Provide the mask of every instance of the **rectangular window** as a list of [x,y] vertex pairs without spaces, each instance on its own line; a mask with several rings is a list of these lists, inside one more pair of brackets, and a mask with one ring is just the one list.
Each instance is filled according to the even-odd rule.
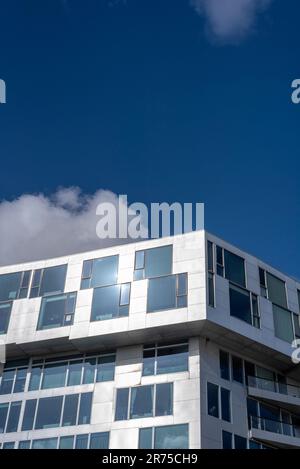
[[81,289],[85,289],[92,288],[114,285],[117,283],[118,272],[119,256],[115,255],[91,260],[84,261],[82,274]]
[[297,293],[298,299],[298,303],[299,313],[300,311],[300,291],[298,288]]
[[101,433],[92,433],[90,437],[90,446],[89,444],[90,449],[108,449],[109,447],[109,432],[103,432]]
[[207,241],[207,260],[208,272],[214,273],[214,263],[213,246],[214,246],[212,242],[211,241]]
[[83,435],[78,435],[76,436],[75,449],[87,449],[88,447],[88,443],[89,435],[87,434],[81,434]]
[[173,414],[173,383],[163,383],[161,384],[157,384],[156,387],[155,412],[155,416],[165,416]]
[[97,382],[113,381],[114,380],[115,368],[115,359],[116,359],[115,355],[106,355],[108,356],[103,356],[98,358],[97,364],[96,381]]
[[244,380],[243,378],[244,374],[243,365],[243,361],[241,358],[234,356],[232,356],[232,378],[233,380],[242,384],[243,384]]
[[30,294],[30,298],[35,298],[41,296],[53,295],[64,292],[67,269],[67,265],[59,265],[61,266],[47,267],[49,268],[39,269],[34,271]]
[[228,353],[221,350],[220,350],[219,354],[220,370],[220,374],[221,378],[226,380],[230,380],[230,370],[229,359],[229,355]]
[[19,402],[12,402],[10,406],[8,421],[7,422],[6,433],[16,432],[18,431],[18,427],[20,414],[22,402],[18,401]]
[[143,386],[135,387],[131,389],[131,396],[130,415],[130,419],[152,417],[153,415],[153,398],[154,386],[150,385],[148,386]]
[[3,445],[3,449],[9,449],[7,450],[14,449],[15,445],[15,442],[4,442]]
[[179,425],[171,425],[167,426],[153,427],[141,428],[139,431],[139,449],[189,449],[189,433],[188,424],[181,424]]
[[296,339],[300,339],[300,326],[299,315],[294,313],[293,312],[293,316],[294,334]]
[[32,441],[32,449],[55,449],[57,448],[58,438],[48,438],[46,439],[37,439]]
[[87,384],[94,383],[95,381],[95,376],[97,359],[95,357],[93,358],[86,358],[84,362],[83,380],[83,384]]
[[214,273],[213,275],[210,271],[208,274],[208,302],[209,306],[214,307],[215,307],[215,284]]
[[69,369],[67,386],[73,386],[81,384],[82,375],[83,361],[84,360],[75,360],[70,362],[68,369]]
[[38,327],[37,329],[40,330],[53,328],[67,326],[73,324],[73,319],[75,311],[76,297],[76,293],[67,293],[61,295],[49,296],[42,299],[41,307],[39,316]]
[[19,272],[0,275],[0,302],[5,302],[9,300],[14,300],[23,298],[27,298],[29,285],[32,271],[27,271],[23,272]]
[[231,414],[230,395],[230,391],[224,388],[221,388],[221,416],[222,420],[229,422],[231,421]]
[[53,388],[64,387],[65,385],[66,376],[67,370],[67,363],[65,362],[66,363],[54,364],[49,364],[45,365],[44,369],[41,389],[48,389]]
[[142,418],[157,416],[171,415],[173,412],[173,383],[161,383],[163,384],[141,386],[128,388],[117,389],[115,420],[122,420]]
[[273,303],[273,318],[274,322],[275,336],[280,339],[291,344],[294,339],[294,334],[293,327],[292,316],[291,312],[278,306]]
[[6,334],[8,329],[11,314],[12,306],[12,302],[8,302],[10,303],[0,303],[0,335],[2,334]]
[[223,249],[219,246],[216,246],[216,263],[217,273],[218,275],[223,277],[224,275],[224,253]]
[[36,420],[35,425],[35,429],[43,429],[56,427],[60,426],[61,413],[63,401],[63,396],[58,396],[54,397],[43,398],[39,399]]
[[207,385],[207,399],[208,415],[218,418],[219,418],[219,387],[216,385],[208,382]]
[[18,449],[30,449],[30,442],[31,444],[30,440],[21,440],[23,441],[19,441],[18,445]]
[[236,435],[234,435],[234,439],[235,449],[244,450],[242,449],[247,449],[247,439],[243,437]]
[[172,272],[172,245],[170,245],[141,251],[137,251],[135,255],[135,261],[134,280],[138,280],[157,277],[170,275]]
[[66,437],[61,437],[59,443],[59,449],[73,449],[74,443],[74,436],[64,436]]
[[9,394],[12,392],[15,376],[15,370],[4,370],[1,381],[0,394],[2,395]]
[[34,366],[33,368],[32,366],[31,372],[29,386],[28,390],[31,391],[40,389],[40,384],[42,373],[42,366]]
[[267,298],[267,289],[266,278],[266,274],[265,270],[259,267],[259,272],[260,288],[261,296]]
[[129,392],[129,388],[124,388],[120,389],[117,389],[116,405],[115,416],[115,420],[118,421],[123,420],[127,420],[128,418],[128,410]]
[[22,431],[32,430],[33,428],[34,421],[37,404],[37,400],[35,399],[30,399],[32,400],[27,400],[25,404],[25,408],[22,425]]
[[245,262],[243,258],[224,249],[225,272],[225,278],[231,282],[235,284],[239,285],[246,288],[245,267]]
[[283,308],[287,309],[288,305],[287,304],[287,298],[286,293],[285,282],[278,278],[268,272],[266,274],[267,279],[268,299],[274,304],[282,307]]
[[77,415],[79,398],[79,394],[75,394],[71,395],[66,395],[64,404],[64,408],[62,422],[62,426],[69,426],[76,425],[77,419]]
[[130,283],[119,285],[113,285],[94,289],[93,296],[91,317],[91,321],[97,321],[110,319],[124,317],[128,316],[129,312],[130,297],[130,293],[131,287]]
[[228,432],[223,430],[222,433],[222,448],[225,449],[232,449],[232,433]]
[[89,393],[85,393],[81,394],[80,398],[80,402],[78,420],[78,425],[85,424],[89,424],[90,422],[92,403],[93,393],[91,392]]
[[171,275],[166,277],[162,277],[149,279],[148,284],[147,309],[147,313],[171,309],[187,307],[187,274],[178,274],[176,275]]
[[260,315],[259,311],[257,295],[253,294],[248,291],[238,287],[230,283],[229,288],[230,310],[230,315],[239,319],[255,327],[260,328]]
[[0,435],[2,432],[3,434],[5,430],[7,417],[8,413],[9,404],[7,403],[0,403]]
[[189,440],[188,427],[187,423],[182,425],[178,425],[162,426],[154,428],[154,449],[189,449]]
[[143,376],[147,376],[157,374],[172,373],[177,372],[188,371],[188,344],[179,344],[181,345],[159,346],[152,348],[145,347],[143,357]]

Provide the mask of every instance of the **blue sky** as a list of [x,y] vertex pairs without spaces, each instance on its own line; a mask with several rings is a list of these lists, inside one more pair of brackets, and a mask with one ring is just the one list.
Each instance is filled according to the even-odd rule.
[[[92,194],[101,188],[120,194],[128,194],[129,202],[204,202],[206,206],[206,228],[216,234],[291,274],[300,277],[299,258],[300,220],[299,155],[300,106],[293,105],[290,100],[292,79],[300,78],[299,29],[300,4],[298,0],[245,0],[265,6],[240,18],[225,18],[225,13],[205,10],[205,0],[162,0],[129,0],[125,1],[89,0],[0,0],[1,21],[0,38],[0,77],[7,83],[7,104],[0,106],[1,200],[14,201],[25,193],[51,195],[60,187],[79,186],[84,193]],[[230,22],[241,19],[240,29],[230,29]]]

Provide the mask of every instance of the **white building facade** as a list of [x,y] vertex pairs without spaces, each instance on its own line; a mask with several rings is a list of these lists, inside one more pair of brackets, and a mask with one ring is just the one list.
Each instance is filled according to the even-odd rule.
[[300,447],[300,367],[292,362],[293,341],[299,338],[300,284],[257,259],[202,230],[173,237],[134,243],[66,257],[0,268],[0,341],[5,344],[6,360],[0,371],[0,448],[91,448],[130,449],[145,448],[164,449]]

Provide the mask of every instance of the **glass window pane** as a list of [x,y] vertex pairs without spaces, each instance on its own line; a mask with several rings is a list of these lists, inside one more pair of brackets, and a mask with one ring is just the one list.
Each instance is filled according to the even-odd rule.
[[1,275],[0,276],[0,302],[17,299],[18,295],[18,292],[21,284],[22,272],[18,272],[16,273],[12,273]]
[[72,395],[66,395],[65,399],[63,415],[62,424],[62,426],[67,426],[76,425],[77,419],[77,412],[78,408],[79,394],[76,394]]
[[154,449],[189,449],[189,445],[188,424],[178,425],[155,427],[155,432]]
[[249,443],[249,449],[261,449],[261,445],[258,443],[252,440],[250,440]]
[[220,246],[216,246],[216,258],[217,264],[222,265],[223,265],[223,250]]
[[60,425],[61,412],[62,408],[63,398],[61,395],[56,397],[42,398],[39,400],[36,421],[35,425],[35,429],[42,429],[56,427]]
[[260,285],[264,287],[266,287],[265,275],[265,271],[261,268],[259,268],[259,273]]
[[0,334],[6,334],[8,329],[10,318],[12,306],[12,303],[4,303],[0,304]]
[[53,364],[45,365],[44,370],[42,384],[42,389],[48,389],[53,388],[64,387],[65,385],[66,376],[67,368],[67,363],[62,363],[60,364]]
[[83,384],[87,384],[94,383],[95,379],[96,361],[98,360],[95,358],[86,358],[84,363],[83,366],[84,370],[83,375]]
[[70,313],[68,310],[68,305],[69,297],[75,295],[73,294],[69,294],[59,295],[43,298],[41,306],[39,318],[38,329],[46,329],[64,326],[65,322],[65,317],[66,313]]
[[135,256],[135,270],[143,269],[144,267],[145,251],[136,251]]
[[68,381],[67,385],[69,386],[73,386],[81,384],[81,379],[83,363],[83,360],[78,360],[70,362],[69,367]]
[[57,447],[58,438],[49,438],[45,439],[41,439],[33,440],[32,445],[32,449],[56,449]]
[[267,272],[267,274],[266,272],[267,277],[268,297],[271,302],[275,304],[284,308],[287,308],[287,299],[286,295],[285,282],[278,278]]
[[207,241],[207,257],[208,271],[210,272],[214,272],[214,265],[213,258],[214,260],[213,251],[213,244],[211,241]]
[[148,278],[168,275],[172,273],[172,245],[168,246],[165,246],[152,249],[145,251],[145,278]]
[[251,377],[254,377],[255,375],[255,366],[253,363],[246,361],[244,361],[245,372],[246,382],[247,385],[251,385],[251,381],[253,384],[253,379],[252,381],[247,378]]
[[90,278],[92,274],[93,260],[87,260],[83,262],[82,278]]
[[215,294],[214,279],[214,275],[211,273],[209,273],[208,276],[208,296],[209,306],[215,307]]
[[19,419],[20,415],[22,401],[17,401],[19,402],[12,402],[10,408],[9,414],[6,431],[8,433],[13,432],[17,432],[18,428]]
[[223,420],[230,422],[231,420],[230,400],[230,391],[224,388],[221,388],[221,416]]
[[237,382],[242,383],[243,383],[243,360],[238,357],[232,356],[232,379]]
[[235,449],[247,449],[247,439],[243,437],[237,436],[239,435],[234,435]]
[[294,339],[294,335],[292,321],[292,316],[290,312],[278,306],[273,305],[273,314],[275,334],[276,337],[291,344]]
[[219,352],[220,370],[220,374],[221,378],[226,380],[230,380],[230,370],[229,359],[229,355],[227,352],[221,351]]
[[61,437],[60,440],[59,445],[59,449],[73,449],[74,441],[74,436],[64,436],[66,437]]
[[16,393],[20,392],[24,392],[25,388],[27,373],[27,369],[18,369],[16,374],[16,378],[13,392]]
[[15,442],[4,442],[3,445],[3,449],[14,449],[15,445]]
[[149,280],[148,287],[147,312],[153,312],[167,309],[176,308],[176,276],[161,277]]
[[91,320],[95,321],[116,318],[119,314],[120,285],[115,285],[111,286],[105,287],[95,289],[93,294],[92,309]]
[[93,268],[91,282],[90,286],[92,288],[110,285],[117,284],[118,268],[118,256],[111,256],[109,257],[101,258],[93,260]]
[[139,431],[139,449],[152,449],[152,436],[153,428],[151,427],[147,428],[140,428]]
[[31,373],[29,385],[29,391],[36,390],[37,390],[40,388],[40,384],[42,372],[42,366],[36,366],[32,368]]
[[5,429],[6,422],[8,411],[9,404],[7,403],[0,403],[0,433],[4,433]]
[[222,433],[222,445],[223,449],[232,449],[232,433],[228,432],[223,430]]
[[185,273],[181,274],[178,274],[177,277],[177,294],[178,296],[187,295],[187,274]]
[[143,376],[147,376],[154,375],[155,373],[155,349],[151,349],[153,350],[144,350],[143,355]]
[[295,332],[295,336],[296,338],[300,338],[300,328],[299,315],[297,314],[293,314],[294,328]]
[[22,425],[22,431],[32,430],[34,421],[36,407],[37,405],[37,401],[36,399],[26,400],[25,408]]
[[244,287],[246,286],[245,273],[244,259],[239,256],[228,251],[224,249],[225,272],[225,277],[230,281]]
[[114,380],[115,368],[115,355],[112,355],[108,356],[98,357],[97,374],[96,382],[112,381]]
[[4,370],[1,382],[0,393],[2,395],[7,394],[11,394],[15,376],[15,370]]
[[219,411],[218,390],[218,386],[208,382],[207,385],[207,395],[208,415],[210,415],[219,418]]
[[125,284],[122,284],[121,287],[120,304],[121,306],[125,305],[129,305],[130,301],[130,290],[131,284],[129,283]]
[[87,434],[83,434],[81,435],[77,435],[76,438],[75,448],[78,449],[87,449],[88,447],[88,439],[89,435]]
[[90,437],[90,449],[108,449],[109,447],[109,432],[103,432],[101,433],[92,433]]
[[188,345],[182,345],[178,346],[173,346],[161,348],[158,348],[157,357],[157,374],[170,373],[179,372],[188,370]]
[[81,393],[80,404],[78,421],[78,425],[85,424],[89,424],[90,422],[91,410],[93,393],[83,393],[82,395]]
[[40,297],[50,293],[60,293],[64,291],[65,286],[65,282],[67,270],[67,265],[63,265],[59,266],[51,267],[44,269],[41,283],[40,292]]
[[156,387],[156,399],[155,412],[155,416],[161,416],[172,415],[173,411],[173,384],[171,383],[164,383],[162,384],[157,384]]
[[128,418],[128,406],[129,388],[124,388],[120,389],[117,389],[116,405],[115,418],[116,421],[121,420],[127,420]]
[[25,271],[24,273],[23,271],[22,284],[21,282],[21,287],[24,288],[28,289],[30,281],[32,271]]
[[230,297],[230,315],[233,316],[250,324],[252,324],[251,313],[250,297],[250,293],[235,286],[231,284],[229,289]]
[[151,417],[153,414],[153,385],[148,385],[144,386],[135,387],[131,389],[130,417],[132,419],[146,417]]
[[30,440],[22,440],[24,441],[20,441],[18,444],[18,449],[30,449],[30,442],[31,444]]
[[38,269],[34,271],[32,283],[31,287],[34,288],[38,288],[38,290],[40,285],[42,273],[42,269]]

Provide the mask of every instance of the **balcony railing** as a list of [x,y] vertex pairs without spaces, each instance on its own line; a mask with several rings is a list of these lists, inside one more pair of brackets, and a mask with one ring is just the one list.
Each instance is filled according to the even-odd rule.
[[261,378],[256,376],[248,376],[248,386],[267,391],[278,393],[284,395],[293,397],[300,398],[300,387],[293,385],[277,382],[279,381],[269,380],[265,378]]
[[300,438],[300,426],[288,423],[282,421],[269,419],[261,417],[254,416],[250,416],[250,429],[257,429],[269,432],[293,437]]

